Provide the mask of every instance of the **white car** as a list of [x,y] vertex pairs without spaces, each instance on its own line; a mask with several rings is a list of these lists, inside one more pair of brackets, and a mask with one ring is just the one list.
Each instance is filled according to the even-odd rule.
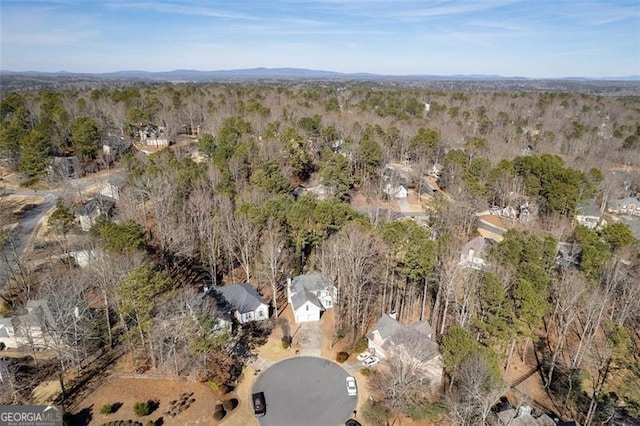
[[346,377],[346,384],[347,392],[349,396],[355,396],[357,395],[357,391],[356,382],[354,377],[350,376]]
[[365,366],[366,367],[371,367],[379,363],[380,361],[380,359],[375,356],[371,356],[363,361],[363,363]]
[[357,356],[357,360],[359,361],[363,361],[372,356],[372,354],[368,351],[364,350],[366,351],[364,351],[358,355]]

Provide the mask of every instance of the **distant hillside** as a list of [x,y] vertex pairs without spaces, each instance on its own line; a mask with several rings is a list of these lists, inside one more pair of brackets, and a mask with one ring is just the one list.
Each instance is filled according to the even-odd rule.
[[538,79],[519,76],[510,76],[479,74],[464,75],[466,74],[442,75],[420,74],[398,75],[363,73],[345,73],[332,71],[297,68],[261,68],[204,71],[198,70],[178,69],[170,71],[161,71],[157,72],[137,70],[126,70],[103,73],[80,73],[64,71],[57,72],[17,71],[0,70],[0,75],[21,75],[51,77],[71,77],[126,78],[148,79],[170,81],[182,80],[195,81],[209,81],[224,78],[244,79],[251,78],[273,78],[296,79],[300,78],[323,79],[373,79],[412,80],[419,79],[426,80],[465,81],[478,81],[519,80],[523,81],[540,80],[605,81],[640,81],[640,75],[596,78],[591,78],[575,76],[553,79]]
[[18,72],[14,71],[0,71],[0,90],[5,91],[35,90],[52,87],[85,88],[109,85],[123,85],[143,83],[171,83],[192,82],[196,83],[219,82],[252,82],[323,81],[329,82],[358,81],[370,84],[402,84],[420,88],[430,88],[436,90],[481,91],[554,91],[625,95],[640,95],[640,76],[612,77],[597,79],[578,77],[571,77],[560,79],[536,79],[518,76],[485,75],[481,74],[465,75],[385,75],[365,73],[344,73],[331,71],[294,68],[251,68],[247,69],[219,70],[207,71],[181,69],[169,71],[155,72],[136,70],[126,70],[104,73],[45,72],[31,71]]

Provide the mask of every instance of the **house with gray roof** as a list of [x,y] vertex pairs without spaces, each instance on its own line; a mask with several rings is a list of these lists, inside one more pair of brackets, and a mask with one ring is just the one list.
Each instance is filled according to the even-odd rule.
[[131,146],[131,142],[122,136],[118,136],[113,134],[109,134],[102,142],[103,153],[111,159],[116,159],[129,150]]
[[592,199],[578,207],[576,217],[576,221],[581,225],[591,229],[594,229],[604,224],[600,207],[596,204],[595,200]]
[[471,240],[462,247],[459,265],[464,268],[469,268],[477,270],[484,270],[488,265],[486,259],[490,245],[490,240],[482,236],[480,236]]
[[633,197],[627,197],[612,201],[610,204],[609,202],[608,211],[620,215],[640,216],[640,199]]
[[498,420],[498,424],[502,426],[556,426],[557,424],[553,419],[546,414],[542,414],[538,416],[533,415],[532,410],[529,406],[522,406],[517,409],[513,408],[502,411],[496,414]]
[[380,359],[397,357],[416,366],[418,370],[428,377],[432,385],[441,385],[443,376],[443,362],[438,343],[433,338],[433,329],[427,321],[422,321],[408,325],[402,324],[395,318],[395,314],[383,314],[367,336],[369,351]]
[[257,291],[249,283],[242,283],[240,284],[231,284],[224,286],[214,287],[210,290],[215,292],[225,300],[231,310],[233,315],[241,325],[253,321],[258,321],[268,319],[269,315],[269,310],[268,306]]
[[0,342],[8,349],[16,349],[28,345],[34,348],[43,348],[47,347],[47,337],[43,330],[44,325],[53,323],[52,314],[44,300],[29,300],[26,305],[26,314],[5,318],[0,318]]
[[332,280],[324,274],[316,273],[311,274],[306,274],[287,279],[287,300],[291,305],[294,315],[294,319],[296,323],[315,321],[319,321],[322,313],[327,309],[332,308],[337,297],[337,289]]
[[98,216],[103,215],[110,216],[115,206],[115,199],[101,194],[89,200],[83,205],[78,214],[78,217],[83,231],[88,232],[95,223]]

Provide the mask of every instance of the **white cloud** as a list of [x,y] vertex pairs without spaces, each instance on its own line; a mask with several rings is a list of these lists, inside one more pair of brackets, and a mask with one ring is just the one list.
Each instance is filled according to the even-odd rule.
[[249,20],[263,20],[259,17],[220,8],[206,7],[189,4],[171,3],[165,3],[160,1],[154,2],[137,2],[111,2],[106,4],[107,7],[114,9],[125,9],[144,10],[169,14],[176,14],[190,16],[202,16],[226,19]]

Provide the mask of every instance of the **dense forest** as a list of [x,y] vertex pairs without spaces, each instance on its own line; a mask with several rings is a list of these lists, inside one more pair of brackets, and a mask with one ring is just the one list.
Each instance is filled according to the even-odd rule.
[[[354,350],[380,314],[395,311],[402,321],[430,320],[443,353],[447,383],[441,394],[427,394],[409,378],[371,374],[370,386],[380,403],[393,412],[454,419],[462,425],[491,422],[491,409],[510,388],[503,376],[516,358],[534,357],[546,391],[558,414],[586,425],[640,418],[640,255],[637,236],[629,226],[611,219],[592,229],[575,223],[582,205],[590,200],[599,206],[640,193],[640,98],[547,92],[479,93],[333,84],[161,84],[82,90],[3,93],[0,105],[0,156],[6,171],[19,173],[25,188],[63,188],[48,223],[58,242],[40,249],[42,258],[80,250],[100,252],[102,268],[89,274],[68,262],[41,262],[37,267],[16,261],[3,297],[14,312],[36,298],[48,300],[58,330],[51,333],[60,378],[68,368],[89,368],[91,357],[108,347],[133,353],[144,369],[224,384],[237,379],[246,358],[231,349],[242,345],[248,355],[269,330],[250,326],[237,333],[218,333],[219,304],[195,302],[194,295],[206,286],[251,282],[271,303],[276,315],[285,303],[284,288],[286,277],[318,269],[337,283],[340,295],[335,308],[334,337]],[[86,234],[73,222],[78,200],[69,176],[54,176],[52,164],[60,158],[73,158],[82,175],[113,169],[126,179],[112,217],[101,217]],[[489,246],[486,268],[464,268],[460,262],[462,246],[478,235],[476,213],[527,205],[527,218],[509,221],[508,231]],[[401,182],[389,169],[394,163],[412,171],[401,183],[417,195],[431,181],[429,192],[418,196],[421,213],[408,218],[392,214],[389,187]],[[25,401],[26,367],[2,360],[2,403]],[[133,141],[133,149],[117,157],[103,150],[103,142],[111,136]],[[145,147],[139,135],[149,128],[157,129],[171,144],[165,149]],[[559,246],[571,247],[571,261],[558,262]],[[391,394],[388,380],[403,381],[405,392]],[[6,254],[11,249],[11,233],[5,229],[1,235]],[[86,314],[78,324],[78,305]]]

